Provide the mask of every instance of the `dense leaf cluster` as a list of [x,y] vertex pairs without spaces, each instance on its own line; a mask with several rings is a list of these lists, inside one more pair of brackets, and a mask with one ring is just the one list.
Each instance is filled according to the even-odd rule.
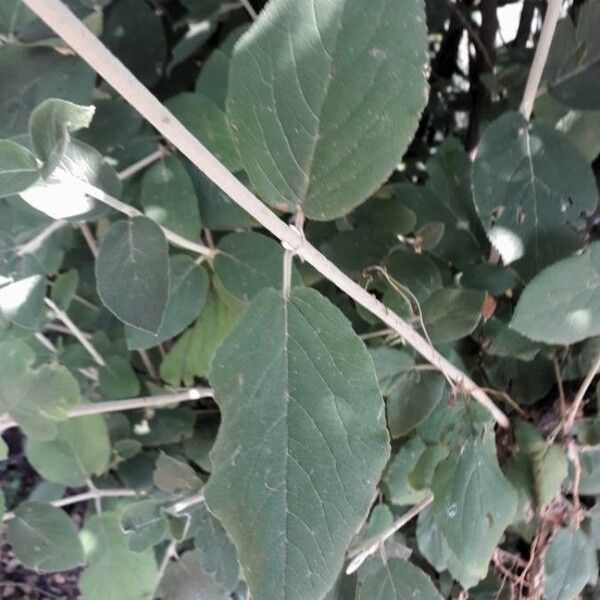
[[[504,429],[455,382],[316,270],[299,260],[158,134],[20,0],[0,3],[0,434],[0,532],[24,567],[44,574],[84,567],[78,584],[84,600],[202,599],[369,600],[464,598],[595,598],[600,544],[600,388],[593,385],[600,366],[600,242],[598,238],[598,177],[600,142],[600,0],[575,1],[559,20],[531,117],[519,107],[539,33],[534,16],[542,7],[525,0],[516,39],[496,41],[497,1],[391,0],[269,0],[261,6],[220,0],[65,0],[85,24],[237,178],[341,269],[408,322],[454,365],[484,388],[511,418]],[[21,446],[37,477],[34,490],[11,487],[12,461]],[[73,505],[87,502],[80,531],[69,514]]]

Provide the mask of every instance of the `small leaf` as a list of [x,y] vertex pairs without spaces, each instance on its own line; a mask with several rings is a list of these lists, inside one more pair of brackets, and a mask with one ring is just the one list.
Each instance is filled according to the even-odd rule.
[[70,133],[89,126],[96,110],[93,106],[81,106],[59,99],[48,99],[34,109],[31,115],[29,123],[29,130],[32,146],[38,157],[44,164],[44,170],[46,175],[52,172],[61,159],[64,152],[70,140]]
[[107,206],[89,197],[86,192],[85,184],[88,183],[114,197],[120,196],[121,184],[115,171],[94,148],[78,140],[73,140],[65,149],[52,173],[44,180],[39,180],[35,185],[20,193],[20,197],[31,206],[54,219],[68,219],[76,221],[89,221],[97,219],[108,211]]
[[75,525],[64,511],[49,504],[35,501],[29,501],[20,504],[15,510],[15,516],[9,523],[8,538],[18,559],[27,567],[38,572],[48,572],[65,571],[83,565],[85,561],[82,548]]
[[51,297],[55,304],[64,311],[67,310],[76,293],[79,282],[79,272],[75,269],[70,269],[69,271],[59,274],[54,280],[51,291]]
[[129,548],[119,523],[119,516],[114,513],[104,513],[100,515],[91,515],[86,518],[85,526],[80,535],[88,564],[80,579],[79,586],[83,597],[87,600],[104,600],[145,599],[153,596],[157,582],[158,571],[152,548],[142,552],[133,552]]
[[427,418],[441,400],[447,383],[443,375],[435,372],[413,371],[405,375],[396,385],[394,391],[390,394],[386,404],[388,424],[393,438],[405,436]]
[[386,494],[390,502],[397,506],[411,505],[417,503],[428,495],[427,490],[418,490],[414,488],[409,480],[410,473],[414,470],[427,447],[423,442],[420,437],[414,435],[403,444],[398,452],[391,460],[386,470],[384,477],[384,482],[386,486]]
[[162,514],[160,505],[150,500],[144,500],[130,505],[122,512],[120,523],[122,529],[126,535],[129,548],[135,552],[143,552],[162,541],[167,531],[167,522]]
[[423,302],[434,292],[442,288],[443,284],[441,274],[439,269],[433,260],[428,256],[424,254],[419,254],[402,251],[394,251],[385,259],[384,264],[388,271],[389,275],[401,285],[409,289],[419,302]]
[[[283,259],[284,251],[281,245],[275,241],[260,234],[252,232],[231,233],[221,239],[217,247],[219,252],[215,258],[213,267],[221,288],[239,302],[247,304],[264,288],[271,288],[280,289],[283,283]],[[295,266],[292,275],[292,285],[298,285],[302,282]]]
[[423,318],[427,332],[433,343],[446,343],[460,339],[473,332],[479,322],[486,295],[483,291],[455,288],[445,288],[436,291],[428,297],[421,307]]
[[35,155],[24,147],[10,140],[0,140],[0,198],[7,197],[16,194],[25,190],[36,182],[40,175],[38,164]]
[[169,600],[195,600],[199,597],[197,592],[202,591],[202,600],[230,600],[232,591],[224,589],[215,579],[213,575],[203,571],[201,564],[201,554],[196,550],[184,553],[179,560],[170,563],[160,584],[159,593],[161,598],[165,598]]
[[102,39],[110,51],[122,61],[145,85],[150,87],[157,83],[162,73],[167,52],[165,35],[160,17],[156,13],[149,4],[141,0],[124,0],[114,4],[107,13],[102,34]]
[[136,328],[126,325],[125,330],[128,349],[148,349],[176,336],[198,317],[202,310],[208,297],[209,289],[209,277],[204,267],[196,264],[192,257],[185,255],[177,255],[170,258],[170,278],[169,297],[163,321],[156,336]]
[[50,441],[37,441],[29,439],[26,445],[26,454],[29,461],[42,477],[54,482],[73,487],[84,485],[90,477],[104,473],[108,468],[110,456],[110,443],[105,422],[101,416],[94,415],[72,419],[59,423],[57,427],[58,431],[56,438]]
[[527,123],[520,114],[509,112],[497,119],[484,131],[473,166],[473,193],[478,212],[489,239],[499,252],[505,264],[515,263],[514,268],[529,279],[545,266],[572,252],[580,243],[568,224],[575,228],[583,224],[582,213],[592,214],[598,201],[598,194],[591,169],[575,148],[563,135],[543,123]]
[[433,507],[435,518],[451,549],[457,557],[468,565],[472,563],[488,562],[504,531],[513,519],[517,505],[517,495],[514,489],[504,476],[498,465],[493,432],[486,430],[482,437],[478,436],[468,439],[458,451],[451,452],[450,456],[437,467],[432,484],[434,496]]
[[426,29],[422,3],[412,0],[398,4],[387,0],[372,0],[367,3],[350,0],[336,0],[323,7],[314,1],[274,0],[260,14],[256,22],[237,43],[231,64],[227,104],[228,118],[247,172],[258,194],[267,202],[302,208],[310,219],[327,220],[344,215],[367,198],[394,170],[415,130],[427,97],[424,67],[426,63]]
[[112,224],[102,240],[96,262],[96,275],[98,292],[103,302],[121,321],[154,334],[160,330],[167,304],[169,287],[169,269],[167,241],[159,226],[146,217],[137,217],[128,221],[120,221]]
[[46,283],[42,268],[38,261],[29,254],[22,257],[16,257],[0,267],[0,309],[3,315],[18,326],[28,329],[38,329],[44,308],[44,302]]
[[235,547],[221,524],[208,510],[203,503],[194,514],[194,520],[197,524],[194,540],[195,547],[198,553],[203,571],[213,577],[216,582],[222,586],[225,590],[234,591],[239,581],[240,570]]
[[199,93],[184,92],[170,99],[165,105],[230,171],[235,172],[241,170],[240,160],[237,148],[232,139],[230,129],[224,112],[213,101]]
[[578,596],[588,581],[594,581],[597,575],[598,567],[594,548],[590,538],[580,530],[572,531],[565,528],[560,528],[547,548],[544,559],[545,578],[544,591],[544,598],[548,600],[570,600]]
[[135,397],[140,393],[140,383],[129,361],[121,356],[114,356],[106,359],[106,364],[98,369],[99,383],[102,394],[104,398],[121,399]]
[[543,270],[527,285],[520,298],[510,325],[514,330],[531,339],[553,344],[570,344],[600,334],[600,242],[594,242],[580,254],[560,261]]
[[176,156],[167,156],[144,172],[142,181],[141,200],[145,214],[155,222],[173,231],[190,240],[199,241],[200,237],[200,218],[197,198],[192,181],[185,168]]
[[160,489],[164,491],[174,493],[183,491],[188,492],[197,490],[202,486],[202,482],[190,465],[175,459],[163,452],[161,452],[156,463],[156,468],[153,476],[155,485]]
[[199,317],[193,327],[182,335],[163,360],[160,367],[161,378],[173,385],[178,385],[182,382],[186,385],[192,385],[195,377],[206,377],[209,373],[213,358],[216,351],[240,316],[238,311],[222,300],[213,290],[209,292],[205,305]]
[[[234,543],[252,595],[258,598],[283,598],[298,595],[294,590],[303,589],[303,597],[320,598],[333,586],[351,538],[365,518],[377,480],[389,454],[388,437],[383,420],[383,405],[371,360],[364,345],[338,310],[313,289],[294,288],[288,300],[274,290],[264,290],[258,294],[216,355],[210,377],[222,413],[222,421],[211,457],[213,470],[205,489],[209,510],[219,518]],[[252,494],[240,487],[240,481],[246,481]],[[268,510],[269,519],[258,517],[262,510]],[[306,579],[307,564],[313,576]]]
[[409,598],[418,598],[422,600],[442,600],[442,597],[431,580],[423,571],[407,561],[396,558],[391,558],[385,562],[379,561],[379,568],[371,572],[362,579],[357,587],[356,600],[405,600]]

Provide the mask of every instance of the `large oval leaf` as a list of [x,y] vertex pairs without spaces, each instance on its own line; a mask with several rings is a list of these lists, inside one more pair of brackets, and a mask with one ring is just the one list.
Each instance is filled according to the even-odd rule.
[[390,174],[399,162],[415,130],[427,97],[425,71],[427,42],[423,2],[419,0],[303,0],[271,0],[254,25],[238,42],[231,65],[227,106],[228,116],[246,169],[257,192],[269,203],[284,203],[291,207],[301,206],[310,219],[328,220],[345,214],[368,197]]
[[545,266],[571,253],[578,245],[577,237],[568,225],[577,226],[583,223],[581,213],[592,213],[598,201],[598,193],[591,168],[565,136],[542,123],[528,124],[519,113],[506,113],[490,125],[483,134],[473,168],[473,190],[476,207],[490,241],[496,247],[506,264],[516,261],[515,267],[529,278]]
[[7,197],[25,190],[34,183],[35,183],[39,176],[39,170],[36,157],[26,148],[10,140],[0,140],[0,198]]
[[240,562],[254,598],[319,599],[331,588],[341,567],[346,548],[366,514],[379,477],[389,454],[388,436],[383,419],[383,404],[370,355],[341,312],[314,290],[295,287],[288,301],[276,290],[265,290],[257,295],[214,359],[211,380],[224,417],[211,456],[213,472],[205,488],[209,508],[221,521],[239,551]]
[[98,292],[102,301],[121,321],[154,334],[160,330],[167,304],[169,289],[169,269],[167,241],[159,226],[146,217],[137,217],[128,221],[113,223],[103,238],[96,262],[96,275]]
[[28,501],[19,505],[15,511],[15,517],[11,520],[8,533],[9,540],[17,557],[27,567],[39,572],[46,572],[65,571],[83,565],[85,561],[82,548],[75,525],[63,510],[42,502]]
[[527,285],[518,302],[510,327],[531,339],[552,344],[571,344],[596,335],[600,335],[600,242],[595,242],[581,254],[560,261],[543,270]]

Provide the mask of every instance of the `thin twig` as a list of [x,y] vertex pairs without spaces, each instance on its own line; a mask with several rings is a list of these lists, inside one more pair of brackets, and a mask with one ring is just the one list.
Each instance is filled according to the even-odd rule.
[[85,335],[73,321],[69,318],[67,314],[56,305],[51,299],[46,297],[44,300],[45,304],[53,311],[55,315],[71,332],[94,360],[98,366],[105,366],[106,364],[104,360]]
[[160,377],[147,351],[145,350],[137,350],[138,355],[145,367],[147,372],[150,377],[154,382],[160,382]]
[[433,495],[429,493],[426,497],[410,509],[400,517],[388,528],[380,534],[369,539],[360,545],[352,549],[348,552],[348,556],[351,560],[346,569],[346,574],[350,574],[356,571],[370,555],[374,554],[381,545],[401,528],[410,521],[432,503],[433,499]]
[[133,164],[124,169],[118,173],[119,179],[123,181],[133,176],[150,165],[168,155],[169,153],[168,149],[162,146],[160,146],[157,150]]
[[[24,0],[25,4],[68,44],[169,141],[218,187],[264,227],[355,301],[396,331],[427,360],[445,374],[461,389],[468,393],[490,412],[501,426],[508,427],[509,422],[506,416],[477,384],[438,352],[414,329],[390,309],[346,275],[313,246],[296,230],[283,221],[245,186],[169,111],[142,84],[60,0]],[[93,186],[87,185],[87,190],[91,194]],[[101,192],[99,201],[107,195]]]
[[567,412],[566,400],[559,362],[556,356],[553,356],[552,362],[559,395],[559,403],[560,411],[561,423],[563,427],[563,436],[564,434],[564,429]]
[[[146,215],[132,206],[121,201],[109,195],[102,190],[82,180],[73,179],[71,184],[80,186],[82,192],[91,197],[132,218]],[[168,241],[174,245],[201,255],[209,257],[214,257],[215,251],[199,243],[190,240],[165,227],[160,226]]]
[[172,558],[177,558],[177,541],[171,541],[167,547],[159,568],[156,580],[155,590],[157,590],[165,574],[169,564]]
[[79,223],[79,228],[92,254],[96,258],[98,255],[98,245],[96,240],[88,224],[84,222]]
[[576,417],[586,393],[596,375],[600,369],[600,353],[592,363],[591,367],[576,394],[565,424],[564,430],[566,435],[570,434]]
[[19,257],[28,254],[32,254],[42,247],[43,243],[52,235],[57,231],[68,225],[68,221],[62,220],[58,220],[51,223],[32,239],[17,248],[16,253]]
[[[112,400],[79,405],[71,408],[68,412],[68,418],[73,418],[131,410],[150,408],[160,408],[183,402],[194,401],[204,398],[213,398],[213,390],[210,388],[198,387],[182,391],[163,395],[141,397],[123,400]],[[16,426],[18,424],[7,414],[0,416],[0,434],[8,428]]]
[[174,515],[178,515],[184,512],[190,508],[199,504],[203,503],[205,500],[204,492],[201,491],[197,493],[174,504],[174,505],[167,509],[167,512]]
[[[63,507],[87,501],[105,498],[132,497],[139,495],[138,491],[130,489],[100,489],[96,488],[86,492],[66,497],[61,499],[53,501],[49,503],[56,507]],[[12,512],[7,512],[1,521],[6,522],[14,518],[15,514]]]
[[256,20],[258,15],[254,8],[251,5],[249,0],[240,0],[241,5],[242,5],[253,20]]
[[548,6],[544,19],[540,36],[528,77],[522,101],[520,107],[520,112],[526,120],[530,119],[538,89],[548,56],[552,40],[560,14],[562,4],[562,0],[548,0]]

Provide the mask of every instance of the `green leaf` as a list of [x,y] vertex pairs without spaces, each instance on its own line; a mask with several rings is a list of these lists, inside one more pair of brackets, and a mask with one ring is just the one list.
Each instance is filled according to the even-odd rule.
[[466,564],[488,562],[504,531],[513,519],[517,506],[517,495],[514,489],[504,476],[498,465],[493,433],[486,429],[483,437],[477,436],[465,441],[459,451],[451,452],[450,456],[437,467],[432,484],[434,496],[433,507],[435,518],[452,551]]
[[29,501],[20,504],[15,510],[15,516],[10,522],[8,532],[8,538],[18,559],[27,567],[38,572],[48,572],[65,571],[83,565],[85,561],[82,548],[75,525],[63,510],[42,502]]
[[185,168],[176,156],[168,156],[145,171],[142,180],[141,201],[146,215],[159,224],[173,231],[190,240],[199,241],[201,227],[198,203],[193,184]]
[[106,364],[100,368],[98,373],[100,389],[104,398],[121,399],[135,397],[140,393],[140,383],[129,361],[121,356],[114,356],[106,359]]
[[129,548],[135,552],[143,552],[162,541],[167,533],[167,521],[161,511],[160,505],[151,500],[142,500],[141,502],[137,502],[130,505],[122,512],[120,523],[121,527],[127,538]]
[[577,16],[577,26],[573,25],[570,14],[559,22],[552,45],[544,75],[547,88],[551,95],[564,105],[581,110],[600,110],[600,43],[597,33],[597,25],[600,20],[600,0],[591,0],[578,7]]
[[[264,288],[271,288],[280,289],[283,283],[283,261],[284,251],[281,245],[272,239],[254,232],[242,232],[230,234],[221,239],[217,247],[218,253],[214,261],[213,266],[220,288],[239,302],[247,304]],[[292,274],[292,285],[298,285],[302,283],[299,273],[294,266]]]
[[433,260],[428,255],[412,253],[404,251],[395,251],[385,259],[384,264],[388,271],[389,275],[401,285],[409,289],[419,302],[423,302],[434,292],[442,288],[443,286],[441,274],[439,269]]
[[442,600],[442,597],[429,577],[421,570],[407,561],[396,558],[390,558],[385,562],[381,560],[379,568],[369,573],[359,582],[356,595],[356,600],[405,600],[409,598],[418,598],[422,600]]
[[548,546],[544,559],[545,580],[544,587],[544,598],[548,600],[570,600],[577,597],[588,581],[594,581],[597,575],[598,566],[592,540],[580,530],[572,531],[565,528],[560,528]]
[[27,133],[30,114],[40,103],[49,98],[58,98],[78,104],[90,104],[96,76],[95,72],[81,59],[58,52],[52,48],[10,44],[0,47],[0,71],[3,75],[3,84],[0,88],[0,113],[3,117],[0,123],[0,138],[8,138]]
[[581,253],[558,262],[540,272],[526,287],[519,300],[510,326],[519,333],[533,340],[556,344],[570,344],[600,334],[600,242],[594,242]]
[[172,98],[166,103],[166,107],[232,172],[240,171],[241,166],[238,151],[233,141],[224,111],[209,98],[197,93],[184,92]]
[[20,0],[4,0],[0,5],[0,32],[9,35],[14,35],[20,30],[36,19],[35,14]]
[[201,416],[192,436],[184,441],[184,449],[187,457],[204,471],[210,473],[212,469],[209,453],[215,441],[218,429],[218,422],[215,420],[211,420],[207,417]]
[[21,327],[35,330],[39,328],[44,308],[44,301],[46,286],[46,282],[41,265],[35,258],[29,255],[21,257],[17,257],[7,262],[0,267],[0,312],[12,322]]
[[432,222],[444,223],[444,235],[435,248],[433,253],[457,265],[466,265],[481,260],[482,256],[487,255],[487,246],[485,235],[475,209],[471,189],[471,162],[461,143],[456,138],[448,138],[442,144],[435,155],[427,163],[429,178],[424,186],[401,184],[393,186],[394,197],[416,214],[418,228]]
[[109,211],[107,206],[90,198],[86,193],[85,183],[89,183],[113,197],[120,196],[121,184],[115,171],[94,148],[78,140],[73,140],[64,150],[60,159],[53,171],[45,180],[41,180],[20,194],[21,198],[35,209],[44,213],[54,219],[69,219],[75,221],[95,220]]
[[268,3],[255,23],[236,45],[230,70],[227,113],[245,168],[258,194],[270,204],[283,203],[291,207],[300,206],[310,219],[327,220],[344,215],[367,198],[394,170],[414,133],[427,96],[425,73],[427,43],[423,4],[417,0],[407,0],[401,4],[388,0],[372,0],[366,4],[358,0],[338,0],[322,5],[314,1],[275,0]]
[[197,490],[202,486],[202,482],[190,465],[175,459],[162,451],[157,460],[153,478],[156,487],[164,491],[173,493],[178,492],[188,492]]
[[60,99],[48,99],[34,109],[29,120],[29,129],[32,146],[38,157],[44,164],[45,175],[51,173],[59,162],[70,140],[70,133],[89,126],[95,113],[95,106],[80,106]]
[[59,423],[56,438],[50,441],[37,441],[29,439],[26,445],[26,454],[30,463],[42,477],[54,482],[73,487],[84,485],[91,476],[103,474],[109,466],[110,452],[110,443],[107,429],[104,419],[100,416],[95,415],[72,419]]
[[499,252],[505,264],[515,263],[515,269],[528,278],[549,264],[573,251],[578,245],[577,237],[569,226],[577,227],[583,224],[582,213],[592,213],[599,201],[592,170],[574,146],[561,134],[545,124],[536,122],[529,125],[519,113],[506,113],[490,125],[483,133],[473,167],[473,190],[475,204],[489,239]]
[[179,560],[170,563],[160,584],[159,593],[160,597],[170,600],[198,600],[200,589],[202,594],[202,600],[229,600],[232,592],[223,588],[214,578],[212,574],[205,573],[201,565],[201,554],[195,550],[183,554]]
[[503,357],[512,357],[527,361],[533,359],[542,349],[541,345],[516,332],[498,318],[492,318],[487,322],[483,328],[483,332],[486,338],[486,351],[488,355]]
[[79,585],[84,600],[146,600],[153,596],[157,582],[157,567],[152,548],[139,553],[130,550],[120,527],[118,514],[113,513],[105,513],[101,515],[92,515],[87,517],[81,537],[88,565],[81,577]]
[[393,392],[389,396],[386,405],[388,425],[393,438],[405,436],[425,420],[431,413],[442,399],[446,385],[445,378],[439,373],[429,371],[411,371],[398,381]]
[[[0,488],[0,518],[1,520],[4,516],[6,507],[6,503],[4,494],[2,490]],[[2,443],[4,443],[3,440]]]
[[238,319],[240,313],[221,299],[213,290],[209,292],[205,305],[198,319],[192,328],[184,333],[162,361],[160,368],[161,378],[172,385],[178,385],[182,382],[186,385],[192,385],[195,377],[207,377],[216,351]]
[[75,269],[69,269],[71,270],[59,274],[54,280],[51,291],[51,297],[55,304],[64,311],[68,309],[77,291],[77,288],[79,284],[79,272]]
[[34,371],[35,354],[23,341],[15,339],[0,341],[0,354],[2,358],[0,365],[0,380],[2,384],[0,391],[0,412],[9,412],[28,436],[42,441],[51,439],[57,434],[57,422],[67,418],[69,407],[82,402],[78,383],[65,367],[55,364],[42,366]]
[[240,570],[235,547],[221,524],[208,510],[203,503],[194,514],[194,519],[197,524],[197,528],[194,539],[195,547],[198,553],[202,570],[213,577],[216,582],[226,590],[234,591],[239,581]]
[[25,190],[37,181],[39,174],[38,164],[35,155],[24,147],[10,140],[0,140],[0,198],[7,197]]
[[[276,290],[265,290],[257,295],[214,359],[211,380],[223,419],[211,457],[213,470],[205,489],[208,507],[221,521],[237,548],[239,559],[253,597],[279,598],[304,597],[322,597],[332,586],[341,567],[345,550],[368,510],[377,481],[389,454],[388,437],[383,420],[383,406],[372,362],[364,346],[340,311],[312,289],[295,288],[287,301]],[[259,513],[268,508],[269,519],[259,518]],[[306,579],[307,567],[313,576]]]
[[409,480],[410,473],[414,470],[427,447],[423,442],[420,437],[414,435],[404,443],[398,452],[391,460],[386,470],[384,477],[384,482],[386,486],[386,494],[390,502],[397,506],[411,505],[417,503],[428,495],[427,490],[418,490],[414,488]]
[[421,306],[423,318],[428,335],[433,343],[445,343],[461,339],[474,331],[480,319],[486,293],[481,291],[458,288],[446,288],[434,291]]
[[166,41],[162,23],[160,18],[147,2],[140,0],[122,0],[113,4],[107,15],[103,30],[102,39],[110,51],[121,60],[128,69],[149,88],[157,83],[162,73],[167,55]]
[[192,257],[185,255],[177,255],[170,258],[170,276],[169,297],[163,321],[156,336],[138,329],[126,325],[125,330],[128,349],[148,349],[176,336],[198,317],[202,310],[208,297],[209,289],[209,277],[204,267],[196,264]]
[[102,240],[96,262],[96,276],[98,293],[102,301],[116,317],[127,324],[155,334],[159,331],[166,311],[169,289],[169,269],[167,241],[159,226],[146,217],[137,217],[127,221],[120,221],[112,224]]

